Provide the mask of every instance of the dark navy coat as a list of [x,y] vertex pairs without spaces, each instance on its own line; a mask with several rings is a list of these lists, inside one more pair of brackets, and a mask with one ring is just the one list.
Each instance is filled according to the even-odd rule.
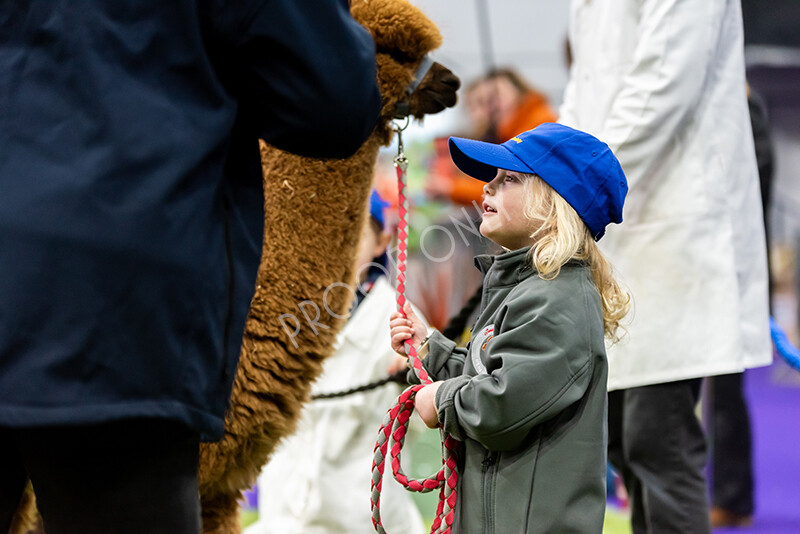
[[350,18],[347,0],[18,0],[0,3],[0,427],[87,424],[131,417],[162,417],[185,422],[209,438],[220,437],[261,249],[263,202],[258,145],[259,137],[281,148],[314,157],[343,157],[352,154],[368,136],[377,119],[380,97],[376,84],[374,45],[367,32]]

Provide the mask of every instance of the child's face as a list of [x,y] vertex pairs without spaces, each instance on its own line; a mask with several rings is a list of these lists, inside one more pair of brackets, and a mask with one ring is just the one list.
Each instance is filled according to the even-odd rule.
[[533,223],[524,216],[524,205],[523,182],[527,178],[515,172],[499,169],[495,178],[484,186],[483,219],[480,226],[480,233],[508,250],[515,250],[532,244]]

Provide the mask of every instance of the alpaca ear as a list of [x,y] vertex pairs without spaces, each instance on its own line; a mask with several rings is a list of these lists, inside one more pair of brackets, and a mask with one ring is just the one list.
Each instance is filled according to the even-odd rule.
[[420,120],[425,114],[434,114],[455,105],[457,101],[456,93],[461,84],[459,78],[447,68],[435,61],[414,93],[410,96],[409,107],[410,114]]

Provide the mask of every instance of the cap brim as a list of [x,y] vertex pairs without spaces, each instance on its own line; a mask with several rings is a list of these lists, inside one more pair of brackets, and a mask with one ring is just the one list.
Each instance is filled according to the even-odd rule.
[[533,171],[525,165],[509,150],[505,146],[481,141],[455,137],[449,137],[449,149],[452,160],[459,169],[466,174],[483,181],[488,182],[495,178],[498,169],[502,169],[528,173]]

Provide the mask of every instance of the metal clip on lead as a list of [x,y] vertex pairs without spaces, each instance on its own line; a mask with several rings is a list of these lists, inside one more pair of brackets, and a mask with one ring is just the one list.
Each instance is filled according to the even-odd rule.
[[393,122],[393,130],[397,133],[398,145],[398,153],[393,160],[394,166],[405,172],[407,168],[408,161],[404,153],[404,149],[402,133],[408,126],[410,121],[408,117],[405,117],[405,121],[401,127],[397,122]]

